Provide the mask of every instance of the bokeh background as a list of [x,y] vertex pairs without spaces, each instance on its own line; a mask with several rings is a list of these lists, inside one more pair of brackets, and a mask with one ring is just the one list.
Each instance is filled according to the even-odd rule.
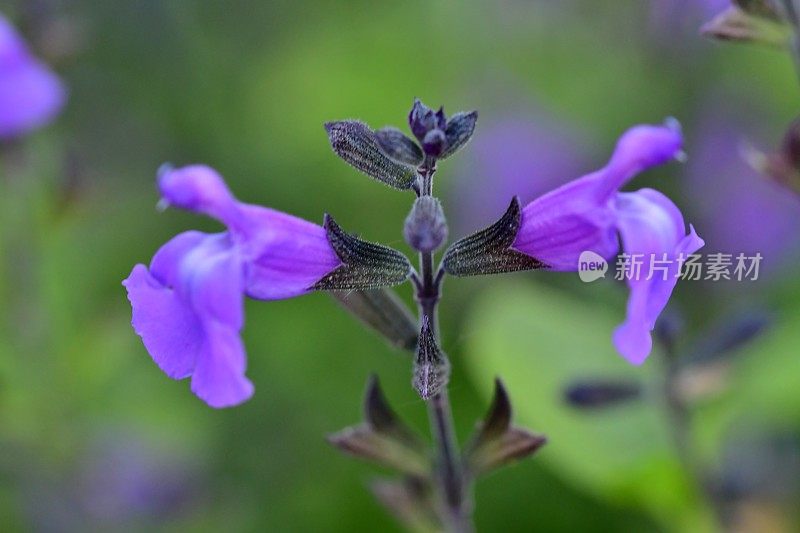
[[[494,220],[516,193],[526,200],[604,164],[619,134],[633,124],[677,117],[684,125],[688,163],[672,164],[638,178],[632,187],[653,186],[669,193],[706,240],[706,251],[761,252],[764,257],[759,281],[679,283],[670,311],[685,323],[679,344],[681,353],[716,352],[710,346],[744,314],[768,317],[760,334],[687,373],[692,402],[691,445],[701,463],[721,481],[723,498],[736,517],[736,531],[798,531],[800,467],[800,283],[795,275],[800,237],[800,200],[753,172],[740,158],[742,142],[769,149],[797,113],[800,90],[788,55],[776,50],[713,43],[696,31],[726,1],[634,0],[342,2],[3,0],[0,11],[18,26],[35,51],[61,75],[70,89],[69,103],[55,124],[2,149],[0,208],[0,522],[3,530],[400,531],[365,488],[370,480],[390,474],[342,456],[324,441],[324,435],[358,422],[366,377],[376,372],[398,414],[427,434],[424,404],[410,387],[410,358],[367,331],[324,293],[278,302],[248,302],[245,338],[256,395],[241,407],[214,411],[158,370],[129,326],[130,310],[121,281],[171,236],[187,229],[218,230],[215,222],[175,210],[156,212],[155,171],[161,163],[206,163],[220,170],[238,197],[320,222],[325,211],[362,236],[408,251],[399,231],[413,198],[359,175],[331,153],[322,124],[334,119],[359,117],[375,127],[392,124],[403,127],[413,96],[451,112],[475,108],[481,112],[475,137],[460,155],[442,165],[436,180],[455,238]],[[494,376],[505,378],[520,424],[548,434],[550,442],[537,456],[493,474],[477,483],[475,517],[480,531],[714,531],[713,512],[675,455],[660,386],[665,363],[658,349],[642,368],[632,368],[613,352],[609,333],[624,315],[625,288],[611,281],[583,284],[572,274],[527,273],[504,277],[447,280],[441,310],[443,345],[454,365],[451,396],[462,443],[488,405]],[[564,386],[595,377],[634,380],[645,387],[642,400],[601,410],[578,410],[564,403]]]

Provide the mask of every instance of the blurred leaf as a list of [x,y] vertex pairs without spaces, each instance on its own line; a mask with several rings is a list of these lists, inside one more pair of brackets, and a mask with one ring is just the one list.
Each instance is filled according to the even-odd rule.
[[545,288],[505,284],[485,293],[475,304],[467,328],[471,333],[465,358],[475,382],[488,395],[488,375],[502,375],[516,395],[517,418],[521,423],[533,426],[547,434],[549,444],[539,457],[568,479],[601,497],[645,506],[666,522],[674,524],[676,510],[694,526],[703,523],[693,509],[692,491],[672,451],[664,416],[657,403],[641,401],[613,410],[586,413],[575,410],[563,402],[563,386],[584,375],[610,379],[652,382],[658,378],[660,353],[653,353],[643,367],[632,367],[616,353],[611,344],[611,333],[623,311],[616,318],[612,309],[595,307]]
[[465,460],[472,475],[478,475],[492,470],[516,460],[522,459],[538,451],[547,441],[546,436],[534,434],[525,429],[517,427],[511,425],[512,413],[512,406],[506,390],[502,382],[496,378],[494,397],[490,408],[483,421],[478,425],[478,429],[464,453]]
[[737,354],[746,346],[768,330],[773,320],[770,314],[758,309],[754,309],[734,316],[729,316],[720,321],[712,330],[704,332],[701,337],[690,350],[685,362],[689,364],[708,364]]
[[414,478],[408,478],[400,481],[390,480],[379,480],[372,483],[370,488],[377,499],[393,514],[412,531],[422,533],[433,533],[442,530],[441,523],[437,516],[435,506],[432,500],[432,493],[428,483]]
[[708,36],[723,40],[747,42],[753,42],[778,47],[786,46],[791,35],[791,30],[789,26],[779,21],[750,14],[733,5],[718,15],[702,27],[701,32]]
[[761,422],[772,421],[779,423],[791,422],[800,424],[800,389],[798,389],[798,376],[800,376],[800,358],[797,353],[800,342],[800,329],[797,328],[796,318],[799,311],[796,307],[787,310],[781,319],[777,320],[769,333],[761,336],[742,350],[738,363],[732,370],[730,408],[741,416],[751,417]]
[[425,445],[414,432],[401,422],[389,405],[380,387],[377,377],[373,375],[369,380],[364,400],[364,423],[357,426],[350,427],[328,436],[328,440],[332,445],[353,456],[374,461],[381,465],[395,469],[403,473],[422,479],[426,478],[430,472],[430,463]]
[[393,290],[385,288],[360,291],[333,291],[329,293],[346,309],[351,313],[380,334],[394,346],[407,350],[414,350],[417,344],[418,332],[417,322],[405,304]]

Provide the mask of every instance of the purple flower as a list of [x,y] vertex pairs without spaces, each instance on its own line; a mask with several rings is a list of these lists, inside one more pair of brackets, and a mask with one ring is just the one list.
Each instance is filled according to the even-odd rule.
[[253,394],[253,386],[245,376],[246,359],[240,335],[243,324],[243,296],[265,300],[288,298],[306,293],[323,277],[343,264],[328,242],[326,231],[320,226],[275,210],[238,202],[228,189],[220,175],[209,167],[197,165],[159,171],[158,185],[164,202],[218,219],[227,226],[227,232],[212,234],[190,231],[179,234],[157,251],[148,268],[139,263],[124,282],[133,310],[132,324],[157,365],[172,379],[181,379],[192,376],[191,390],[212,407],[233,406],[246,400]]
[[[642,125],[632,128],[621,137],[609,162],[604,168],[573,181],[529,203],[522,211],[521,226],[514,243],[514,248],[543,262],[555,271],[576,271],[582,251],[591,251],[610,261],[618,252],[620,237],[624,253],[641,258],[641,276],[630,276],[628,283],[630,290],[626,321],[613,333],[614,344],[626,359],[635,364],[642,364],[652,349],[651,332],[677,281],[678,261],[704,244],[691,227],[687,236],[682,213],[666,196],[652,189],[644,189],[634,192],[619,192],[620,188],[639,172],[674,159],[681,154],[682,138],[677,121],[669,121],[663,126]],[[654,259],[668,265],[666,273],[657,272],[652,277],[647,275]]]
[[44,125],[53,119],[63,107],[66,97],[66,90],[57,76],[45,65],[32,56],[22,39],[6,19],[0,14],[0,140],[9,139],[25,134]]

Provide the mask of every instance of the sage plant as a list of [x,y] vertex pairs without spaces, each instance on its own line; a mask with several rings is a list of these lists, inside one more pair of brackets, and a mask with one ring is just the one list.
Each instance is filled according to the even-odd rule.
[[[416,99],[407,120],[414,139],[393,126],[375,130],[356,120],[332,122],[324,125],[334,152],[357,170],[395,189],[414,192],[415,198],[402,230],[406,241],[418,254],[417,268],[400,252],[347,233],[326,213],[322,226],[267,208],[237,201],[218,173],[208,166],[162,167],[157,176],[162,202],[221,220],[227,230],[216,235],[187,230],[158,249],[149,266],[138,264],[124,282],[133,310],[133,325],[156,364],[172,379],[191,378],[191,390],[211,407],[229,407],[247,400],[255,389],[246,376],[245,350],[241,338],[244,296],[265,301],[298,296],[311,291],[330,291],[346,308],[394,344],[411,352],[412,385],[428,406],[433,448],[395,416],[374,376],[369,381],[364,406],[365,422],[329,436],[329,442],[351,454],[399,471],[401,480],[374,484],[374,494],[408,525],[428,530],[472,531],[472,486],[477,476],[535,452],[546,442],[545,436],[511,425],[511,401],[501,381],[496,379],[493,406],[462,449],[457,442],[448,391],[451,364],[442,347],[437,324],[437,310],[445,277],[484,275],[527,270],[578,271],[580,256],[587,251],[609,261],[621,250],[669,261],[677,270],[681,254],[691,254],[704,244],[690,225],[688,233],[681,212],[665,195],[650,189],[620,193],[620,189],[641,171],[682,157],[682,135],[677,121],[633,127],[622,135],[607,165],[522,206],[516,196],[494,224],[449,245],[437,266],[435,255],[448,238],[448,227],[442,204],[433,194],[437,166],[465,146],[474,133],[478,115],[475,111],[446,116],[442,107],[435,111]],[[626,319],[611,337],[619,352],[633,364],[642,364],[652,349],[651,332],[677,281],[677,271],[661,279],[629,279],[630,295]],[[417,321],[389,287],[411,281],[418,310]]]

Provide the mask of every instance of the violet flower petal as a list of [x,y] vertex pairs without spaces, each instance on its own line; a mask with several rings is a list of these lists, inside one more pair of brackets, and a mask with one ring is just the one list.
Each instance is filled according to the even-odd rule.
[[597,173],[598,186],[597,193],[597,198],[601,201],[606,199],[616,192],[637,174],[652,167],[666,163],[681,156],[682,152],[683,141],[680,124],[677,120],[670,118],[662,125],[641,125],[630,128],[622,135],[618,141],[613,154],[607,165]]
[[620,193],[617,198],[616,207],[619,216],[618,223],[624,250],[627,254],[641,254],[641,269],[638,276],[634,275],[628,281],[630,291],[626,319],[614,332],[613,341],[618,351],[630,362],[637,365],[643,363],[652,349],[651,332],[659,315],[666,305],[677,282],[680,271],[679,257],[696,252],[704,243],[691,226],[689,234],[685,236],[685,226],[683,216],[671,200],[659,192],[651,189],[643,189],[633,193]]
[[220,408],[235,406],[249,399],[255,390],[252,384],[245,376],[246,360],[244,348],[237,331],[218,322],[207,323],[205,330],[204,349],[198,361],[192,377],[191,390],[211,407]]
[[150,274],[163,285],[173,288],[180,286],[182,282],[180,269],[181,265],[181,260],[193,249],[200,245],[210,234],[205,233],[198,231],[188,231],[177,235],[171,239],[158,250],[154,255],[150,264]]
[[135,331],[141,338],[148,352],[160,369],[172,379],[182,379],[191,375],[197,358],[202,349],[203,328],[194,311],[179,298],[175,291],[165,286],[153,277],[144,265],[138,263],[124,282],[132,308],[132,324]]
[[237,248],[232,242],[228,233],[209,235],[200,245],[193,248],[181,259],[180,270],[184,285],[178,289],[183,291],[192,306],[204,321],[209,320],[223,323],[237,330],[243,326],[244,310],[243,294],[244,290],[244,267]]
[[249,240],[243,244],[243,252],[250,260],[246,261],[245,280],[246,295],[256,299],[269,300],[293,297],[307,293],[315,283],[342,264],[329,243],[325,229],[321,226],[279,211],[261,207],[248,205],[241,208],[251,228],[259,228],[251,232]]
[[178,379],[192,375],[192,391],[212,407],[226,407],[243,402],[253,394],[253,386],[244,375],[246,364],[245,353],[238,335],[243,323],[243,301],[244,269],[238,250],[227,233],[209,235],[196,232],[186,232],[169,241],[154,257],[150,272],[142,265],[137,265],[125,283],[133,309],[133,325],[154,360],[169,376]]
[[513,247],[543,262],[556,271],[576,271],[580,254],[585,251],[592,251],[608,260],[616,254],[618,247],[616,232],[616,213],[612,208],[613,198],[618,189],[639,172],[677,157],[682,147],[681,129],[675,120],[668,120],[664,126],[641,125],[631,128],[622,135],[609,162],[604,168],[573,181],[531,202],[523,209],[521,226]]
[[608,206],[595,200],[596,175],[590,175],[569,183],[533,201],[523,208],[521,226],[514,243],[512,247],[543,262],[551,269],[557,271],[577,271],[579,257],[582,252],[590,250],[607,259],[615,255],[618,249],[618,240],[615,227],[615,215]]
[[212,168],[202,165],[192,165],[176,169],[166,167],[159,174],[158,183],[162,196],[169,204],[211,216],[226,224],[241,253],[245,269],[247,295],[254,298],[268,300],[292,297],[307,293],[316,282],[342,264],[330,245],[323,227],[276,210],[238,202],[228,188],[221,176]]
[[204,165],[191,165],[179,168],[175,168],[165,165],[158,172],[158,188],[163,199],[170,205],[209,216],[222,222],[230,229],[237,229],[243,232],[247,232],[247,226],[239,210],[239,203],[235,198],[218,172],[212,168]]

